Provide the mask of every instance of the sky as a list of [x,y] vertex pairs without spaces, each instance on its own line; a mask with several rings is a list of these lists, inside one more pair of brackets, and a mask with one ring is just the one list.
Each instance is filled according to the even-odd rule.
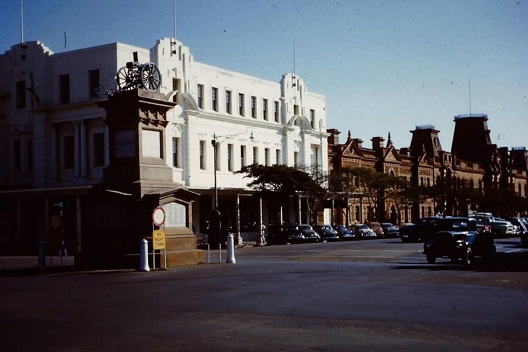
[[432,125],[438,130],[442,148],[449,151],[454,130],[454,115],[487,113],[492,142],[501,147],[528,147],[528,0],[303,0],[23,0],[23,22],[20,0],[0,0],[0,53],[23,41],[40,41],[56,53],[116,42],[151,48],[159,38],[174,37],[188,46],[196,61],[273,81],[279,82],[283,74],[294,72],[303,79],[309,90],[326,96],[327,127],[341,130],[341,142],[345,141],[349,130],[352,138],[362,138],[369,147],[371,137],[387,137],[389,133],[396,148],[409,147],[414,127],[421,125]]

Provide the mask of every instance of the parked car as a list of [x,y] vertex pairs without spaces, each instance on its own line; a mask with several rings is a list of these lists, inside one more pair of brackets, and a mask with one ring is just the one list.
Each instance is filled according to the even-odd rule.
[[528,226],[523,220],[523,218],[518,217],[514,217],[512,218],[508,218],[507,221],[509,221],[516,227],[515,234],[517,236],[522,236],[520,235],[524,232],[528,232]]
[[503,219],[495,217],[490,213],[478,212],[474,216],[481,225],[487,225],[491,226],[491,230],[495,237],[510,237],[514,236],[515,229],[512,223]]
[[353,231],[349,229],[344,225],[334,225],[333,228],[337,231],[338,235],[341,240],[354,240],[360,238],[356,236],[356,235]]
[[358,225],[353,225],[352,224],[351,229],[359,238],[360,239],[371,239],[376,238],[376,234],[374,232],[368,225],[364,224],[356,224]]
[[334,229],[333,229],[331,225],[326,225],[322,224],[324,225],[316,225],[314,226],[314,230],[318,233],[321,239],[321,240],[332,241],[336,241],[340,239],[338,232]]
[[288,238],[288,237],[284,231],[284,226],[273,224],[275,225],[269,225],[267,229],[267,244],[272,245],[276,245],[289,243]]
[[441,217],[426,217],[421,219],[415,223],[405,225],[399,229],[399,235],[402,242],[417,242],[424,241],[429,238],[435,233],[436,229],[436,221]]
[[392,238],[398,238],[399,236],[399,227],[391,223],[381,223],[381,226],[383,230],[384,234],[385,237]]
[[[524,247],[528,247],[528,231],[520,234],[521,245]],[[524,223],[527,229],[528,229],[528,218],[521,218],[523,223]]]
[[373,230],[377,237],[383,237],[384,235],[383,229],[380,223],[378,222],[370,222],[369,225],[369,227]]
[[314,230],[311,225],[307,224],[301,224],[297,226],[300,230],[303,237],[301,241],[304,242],[318,242],[321,238]]
[[448,217],[437,220],[436,225],[437,231],[424,244],[424,253],[429,264],[435,264],[437,257],[449,257],[453,263],[461,259],[464,264],[472,264],[474,256],[490,256],[496,252],[493,235],[490,231],[478,231],[476,219],[464,217]]
[[300,242],[304,241],[304,236],[299,228],[298,224],[286,224],[282,225],[272,225],[268,226],[268,235],[267,244],[282,244]]
[[304,236],[301,231],[298,225],[296,224],[285,224],[287,225],[283,225],[282,230],[284,238],[286,238],[286,242],[289,243],[296,243],[303,242],[304,238]]

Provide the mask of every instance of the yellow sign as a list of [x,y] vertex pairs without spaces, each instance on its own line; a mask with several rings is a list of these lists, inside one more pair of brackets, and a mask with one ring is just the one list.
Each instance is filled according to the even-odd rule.
[[161,249],[165,249],[166,245],[166,231],[164,230],[154,230],[153,233],[153,249],[156,250]]

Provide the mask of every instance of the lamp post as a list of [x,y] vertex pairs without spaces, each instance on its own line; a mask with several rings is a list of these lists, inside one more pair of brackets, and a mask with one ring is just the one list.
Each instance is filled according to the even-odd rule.
[[[218,158],[218,149],[221,143],[227,139],[235,136],[247,133],[247,129],[245,132],[223,136],[217,136],[214,133],[211,142],[213,147],[214,167],[213,174],[214,172],[214,193],[213,208],[210,214],[209,221],[209,242],[214,248],[220,244],[221,218],[220,213],[218,209],[218,191],[217,180]],[[254,140],[253,133],[251,133],[250,139]]]
[[214,153],[213,152],[214,162],[214,195],[213,210],[217,210],[218,206],[218,198],[217,177],[217,159],[218,147],[220,143],[217,139],[216,135],[214,133],[211,143],[213,147]]

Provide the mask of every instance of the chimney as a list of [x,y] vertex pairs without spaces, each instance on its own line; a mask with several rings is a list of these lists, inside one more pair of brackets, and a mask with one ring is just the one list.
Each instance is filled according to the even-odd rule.
[[384,137],[374,137],[371,139],[372,143],[372,149],[374,150],[378,150],[382,148],[383,148]]
[[330,135],[328,138],[328,145],[338,145],[339,143],[339,137],[340,131],[339,133],[338,129],[327,129],[327,132],[331,134]]

